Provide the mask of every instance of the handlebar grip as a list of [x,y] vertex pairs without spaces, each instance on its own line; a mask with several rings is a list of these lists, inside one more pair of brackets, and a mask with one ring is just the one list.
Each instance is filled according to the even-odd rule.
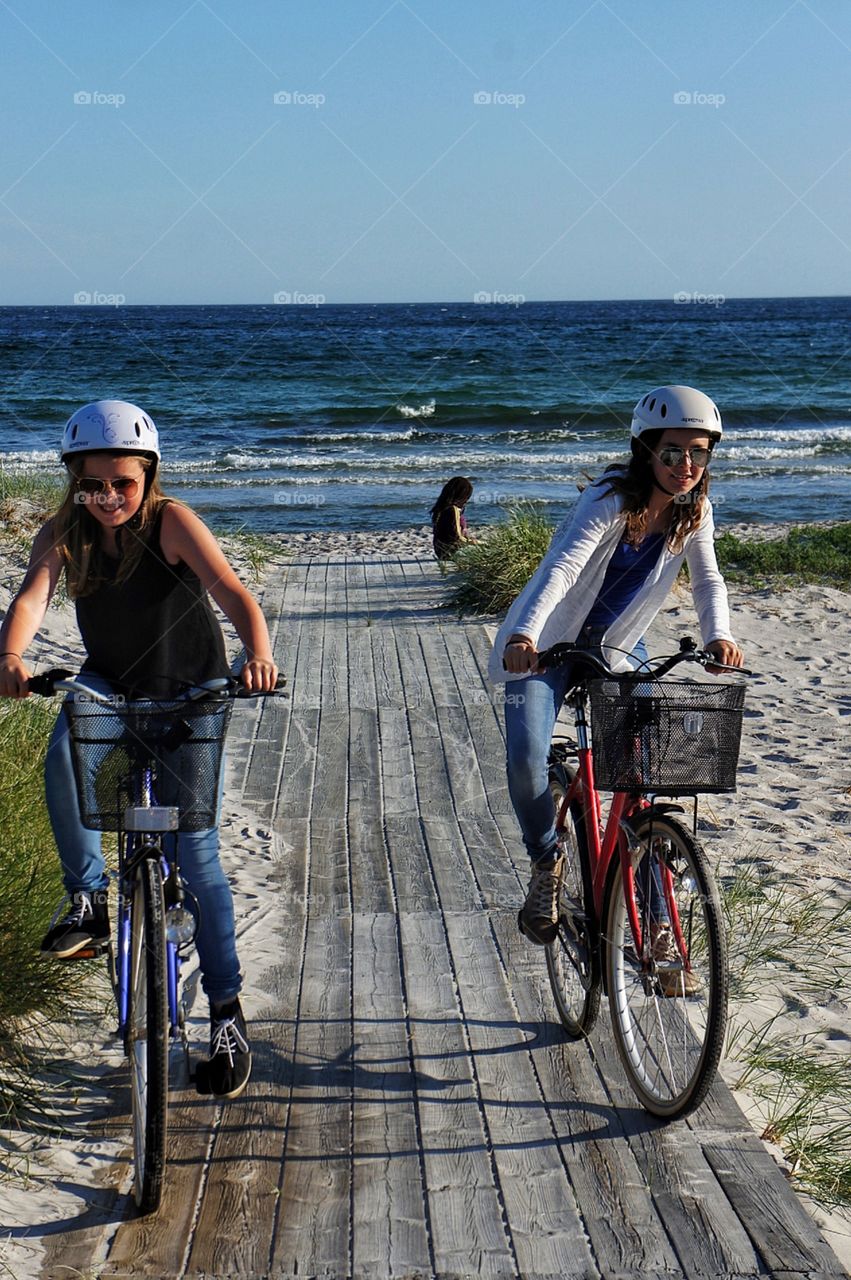
[[47,697],[53,696],[56,691],[54,687],[55,682],[70,678],[74,673],[67,669],[58,668],[49,670],[38,675],[30,677],[27,685],[29,693]]

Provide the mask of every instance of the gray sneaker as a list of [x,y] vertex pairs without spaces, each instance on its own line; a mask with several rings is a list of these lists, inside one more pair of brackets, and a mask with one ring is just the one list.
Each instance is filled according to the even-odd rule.
[[518,917],[519,929],[529,940],[538,945],[547,945],[555,939],[558,930],[560,890],[564,864],[564,855],[552,859],[546,859],[534,864],[527,897]]

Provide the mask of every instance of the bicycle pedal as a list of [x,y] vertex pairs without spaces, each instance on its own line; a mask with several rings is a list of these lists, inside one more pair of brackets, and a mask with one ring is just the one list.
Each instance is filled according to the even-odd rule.
[[110,946],[107,942],[106,944],[98,944],[80,949],[72,954],[64,957],[56,957],[69,962],[83,960],[96,959],[109,954]]

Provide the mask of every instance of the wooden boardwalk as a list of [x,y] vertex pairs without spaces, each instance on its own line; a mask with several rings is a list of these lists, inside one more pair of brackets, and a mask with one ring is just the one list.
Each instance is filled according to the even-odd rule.
[[274,962],[247,977],[264,1002],[252,1025],[256,1072],[248,1095],[220,1109],[186,1091],[174,1098],[165,1207],[154,1218],[132,1221],[125,1196],[107,1188],[63,1234],[49,1237],[43,1276],[261,1277],[508,1276],[606,1277],[837,1277],[845,1274],[723,1085],[690,1120],[664,1125],[642,1112],[619,1073],[605,1015],[590,1046],[565,1043],[554,1018],[542,954],[519,937],[514,919],[527,870],[505,785],[501,718],[484,678],[489,643],[480,625],[461,625],[440,610],[440,573],[422,560],[329,557],[288,562],[264,593],[279,662],[290,678],[291,701],[239,709],[234,724],[229,783],[275,836]]

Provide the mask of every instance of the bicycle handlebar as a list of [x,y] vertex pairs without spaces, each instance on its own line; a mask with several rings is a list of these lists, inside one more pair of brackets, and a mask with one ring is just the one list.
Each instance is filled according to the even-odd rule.
[[712,667],[722,671],[736,672],[741,675],[754,674],[748,669],[720,662],[717,657],[707,650],[699,650],[691,637],[681,637],[679,652],[656,661],[656,665],[650,666],[646,663],[637,669],[614,671],[591,651],[569,643],[557,644],[538,654],[537,665],[540,670],[561,666],[575,659],[579,666],[585,666],[604,679],[645,681],[659,679],[682,662],[695,662],[704,667]]
[[[162,699],[143,698],[138,700],[173,702],[202,700],[206,697],[219,698],[247,698],[273,696],[283,691],[287,682],[283,675],[279,675],[274,689],[266,691],[246,689],[235,677],[221,677],[215,678],[173,697]],[[32,677],[28,682],[28,692],[49,698],[59,692],[78,692],[95,702],[110,706],[114,705],[114,698],[88,686],[72,672],[66,669],[56,668]]]

